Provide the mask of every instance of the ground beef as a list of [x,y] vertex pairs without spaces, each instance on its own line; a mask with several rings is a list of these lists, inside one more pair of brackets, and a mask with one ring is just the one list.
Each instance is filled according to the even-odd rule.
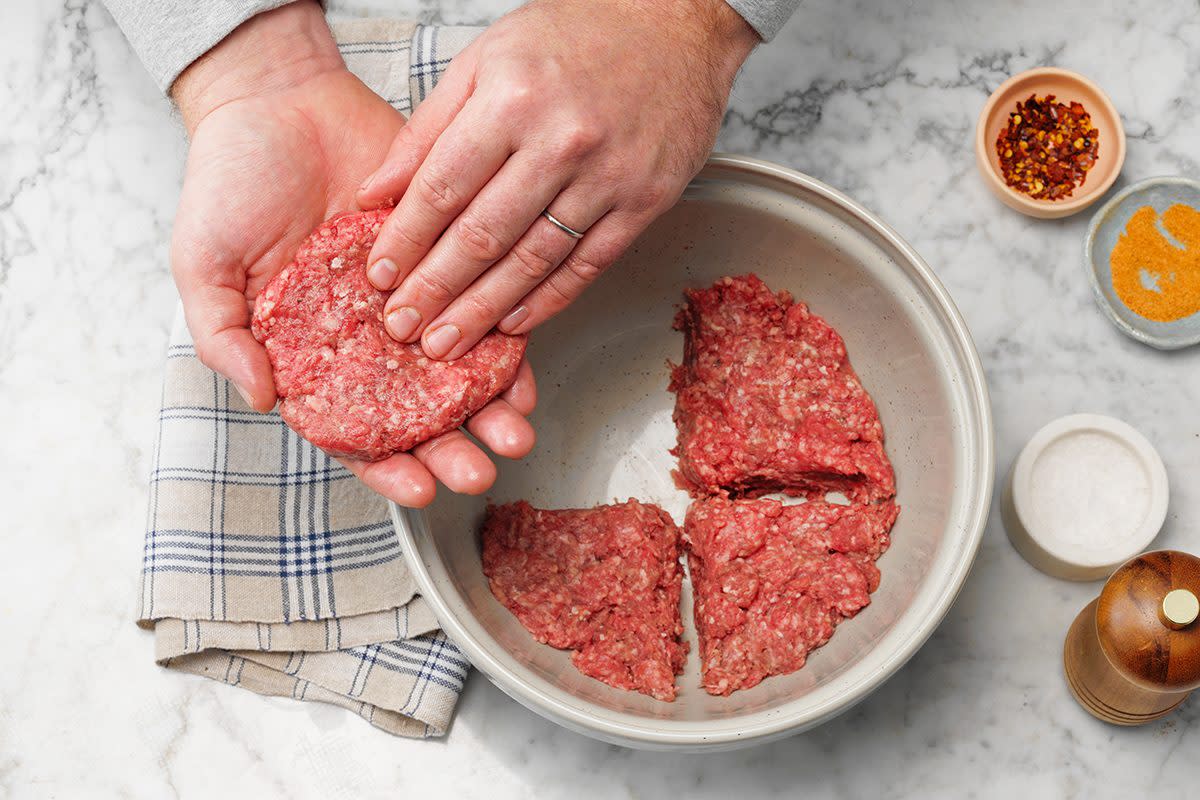
[[900,510],[892,503],[846,506],[819,501],[787,506],[773,499],[737,500],[716,497],[694,501],[687,514],[684,536],[695,603],[694,610],[702,664],[702,685],[709,694],[724,695],[757,685],[765,677],[793,672],[804,665],[809,652],[827,642],[839,622],[866,606],[881,577],[873,561],[889,546],[889,532]]
[[581,672],[617,688],[638,691],[668,702],[675,698],[674,678],[683,668],[688,645],[680,640],[682,632],[679,604],[681,590],[680,533],[670,516],[658,507],[631,500],[623,504],[571,510],[540,510],[523,501],[503,506],[489,506],[482,533],[483,567],[493,593],[540,642],[572,651],[572,661]]
[[815,498],[836,490],[857,501],[878,501],[895,495],[894,473],[883,449],[883,432],[875,406],[849,364],[843,340],[831,326],[785,292],[772,293],[758,277],[725,278],[706,289],[686,292],[687,305],[678,313],[674,326],[685,333],[684,362],[673,370],[670,389],[677,394],[674,417],[678,430],[678,481],[695,496],[725,492],[749,497],[779,491]]
[[283,418],[298,433],[330,454],[377,461],[458,427],[513,381],[527,340],[493,331],[464,356],[449,362],[427,359],[419,345],[393,341],[383,327],[383,308],[387,295],[369,285],[364,264],[388,209],[336,217],[322,225],[302,245],[293,262],[281,271],[257,297],[252,323],[253,335],[266,346],[272,365]]

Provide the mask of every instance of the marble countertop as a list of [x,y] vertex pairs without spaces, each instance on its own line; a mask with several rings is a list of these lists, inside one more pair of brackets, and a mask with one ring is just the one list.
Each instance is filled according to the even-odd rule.
[[[555,727],[508,699],[478,674],[471,679],[448,739],[424,742],[391,738],[338,708],[263,697],[153,666],[150,637],[133,626],[149,467],[165,341],[176,298],[167,268],[167,244],[186,150],[181,128],[96,0],[6,4],[0,34],[0,433],[6,552],[0,560],[0,796],[134,796],[422,797],[621,797],[998,797],[1187,796],[1200,772],[1200,700],[1157,724],[1126,731],[1095,722],[1071,700],[1061,676],[1060,647],[1069,622],[1100,585],[1062,583],[1034,571],[1011,549],[994,510],[974,570],[959,600],[934,637],[898,675],[854,710],[815,731],[756,749],[701,757],[635,752],[608,746]],[[755,52],[738,81],[718,148],[780,162],[828,182],[879,213],[920,251],[946,283],[971,327],[991,384],[1001,473],[1036,427],[1061,414],[1090,410],[1127,419],[1158,445],[1173,483],[1170,516],[1157,545],[1200,552],[1200,482],[1200,349],[1167,355],[1136,344],[1112,329],[1094,303],[1080,256],[1087,215],[1059,222],[1034,221],[1002,208],[976,174],[971,142],[976,115],[990,90],[1014,72],[1045,63],[1077,69],[1104,86],[1124,116],[1129,142],[1122,184],[1161,173],[1200,176],[1200,105],[1193,79],[1200,71],[1200,14],[1195,3],[995,0],[808,0],[776,42]],[[507,9],[512,0],[333,2],[337,9],[481,23]]]

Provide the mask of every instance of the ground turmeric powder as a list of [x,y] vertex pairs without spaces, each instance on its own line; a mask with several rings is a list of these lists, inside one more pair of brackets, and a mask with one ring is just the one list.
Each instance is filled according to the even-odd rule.
[[1172,322],[1200,312],[1200,211],[1184,204],[1175,204],[1162,213],[1160,229],[1158,212],[1150,206],[1139,208],[1132,216],[1111,253],[1110,266],[1114,290],[1123,303],[1132,311],[1142,317],[1157,322]]

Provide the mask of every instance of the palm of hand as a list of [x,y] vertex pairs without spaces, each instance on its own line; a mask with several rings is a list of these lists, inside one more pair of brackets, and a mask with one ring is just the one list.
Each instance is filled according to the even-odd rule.
[[306,236],[329,216],[355,208],[355,192],[361,180],[377,166],[404,123],[403,117],[346,70],[317,76],[303,86],[267,97],[236,101],[214,110],[197,126],[188,159],[183,190],[172,242],[172,260],[179,283],[238,290],[249,302],[290,259]]

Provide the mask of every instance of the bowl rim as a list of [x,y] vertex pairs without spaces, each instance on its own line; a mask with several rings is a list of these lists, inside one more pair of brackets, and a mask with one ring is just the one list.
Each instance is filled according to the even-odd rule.
[[[1003,82],[989,95],[977,118],[975,140],[975,149],[977,166],[989,187],[1009,207],[1033,217],[1047,219],[1057,219],[1075,214],[1094,204],[1112,187],[1122,171],[1126,155],[1127,143],[1121,115],[1109,96],[1098,84],[1080,73],[1060,67],[1042,66],[1019,72]],[[1087,188],[1082,194],[1064,202],[1033,199],[1008,186],[993,164],[986,132],[1000,97],[1018,83],[1041,76],[1054,76],[1085,86],[1098,97],[1105,110],[1116,122],[1116,154],[1115,166],[1108,178]]]
[[1200,181],[1183,176],[1151,176],[1123,188],[1101,206],[1093,215],[1089,223],[1084,242],[1084,261],[1096,301],[1110,321],[1117,329],[1132,339],[1161,350],[1176,350],[1200,344],[1200,331],[1186,336],[1168,336],[1152,333],[1122,318],[1108,298],[1101,283],[1095,258],[1094,245],[1100,226],[1123,202],[1136,193],[1158,186],[1185,186],[1200,196]]
[[924,603],[926,614],[914,621],[908,634],[886,658],[888,663],[864,670],[838,694],[800,712],[767,714],[757,724],[712,731],[674,729],[670,723],[648,718],[638,722],[621,721],[611,712],[597,714],[584,702],[568,703],[549,696],[522,676],[511,673],[461,623],[438,592],[430,571],[420,554],[418,536],[428,534],[428,517],[423,510],[404,509],[389,502],[392,519],[407,563],[422,596],[430,606],[448,637],[464,651],[469,661],[510,697],[542,716],[579,733],[624,746],[645,749],[700,752],[741,747],[789,736],[825,722],[854,706],[896,673],[933,634],[958,596],[974,562],[990,512],[994,478],[994,427],[984,371],[966,323],[946,290],[927,263],[894,230],[852,199],[814,178],[767,161],[740,155],[713,153],[696,179],[703,179],[710,168],[739,170],[788,183],[841,208],[884,240],[913,271],[946,323],[944,333],[965,367],[961,389],[976,410],[969,433],[977,449],[975,463],[968,467],[976,479],[975,491],[964,506],[963,525],[945,579]]

